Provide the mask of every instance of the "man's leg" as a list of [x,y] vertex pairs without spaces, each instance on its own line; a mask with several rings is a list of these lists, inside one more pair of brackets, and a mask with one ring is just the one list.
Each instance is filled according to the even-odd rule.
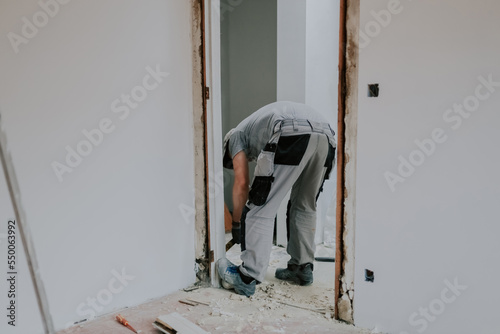
[[324,179],[326,170],[325,164],[328,153],[328,141],[326,135],[316,134],[312,134],[311,141],[313,152],[293,186],[290,198],[290,208],[288,213],[290,238],[289,236],[287,251],[290,254],[291,258],[287,269],[278,269],[276,273],[276,277],[281,279],[294,280],[303,285],[307,285],[312,284],[312,272],[314,259],[315,247],[314,241],[316,229],[316,199]]
[[256,281],[263,281],[269,262],[272,245],[274,222],[274,218],[281,202],[293,185],[293,184],[300,174],[301,170],[305,166],[275,165],[274,172],[274,179],[265,203],[259,206],[247,202],[248,211],[245,218],[245,230],[244,237],[245,249],[242,253],[241,257],[243,264],[238,267],[224,258],[217,260],[217,268],[219,275],[223,281],[223,286],[227,289],[234,288],[236,293],[248,296],[252,295],[255,290]]
[[282,201],[288,192],[292,187],[294,182],[298,177],[300,173],[299,167],[275,165],[274,181],[266,203],[260,207],[253,204],[247,204],[250,210],[248,212],[245,219],[245,249],[241,256],[243,263],[240,269],[243,274],[254,278],[259,281],[263,281],[269,262],[272,247],[274,224],[274,220],[279,207]]
[[247,276],[252,277],[259,281],[263,281],[269,262],[272,245],[274,222],[275,216],[282,201],[295,182],[299,177],[310,159],[315,150],[315,144],[311,144],[310,138],[310,134],[295,136],[281,137],[276,151],[274,171],[274,179],[266,203],[260,207],[253,204],[248,205],[250,209],[246,216],[245,223],[245,243],[246,249],[242,254],[241,258],[243,263],[240,269],[242,273]]

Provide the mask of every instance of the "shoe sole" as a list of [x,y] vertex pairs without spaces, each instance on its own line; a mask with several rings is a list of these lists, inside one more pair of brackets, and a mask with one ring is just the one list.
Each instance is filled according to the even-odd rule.
[[297,276],[285,278],[278,277],[276,274],[273,276],[280,280],[290,282],[292,282],[301,286],[308,286],[314,283],[312,282],[314,281],[305,281],[299,277]]
[[313,281],[309,282],[304,281],[300,281],[300,286],[309,286],[313,284]]
[[301,286],[309,286],[313,284],[313,281],[307,282],[309,281],[305,281],[296,276],[295,277],[285,278],[280,278],[276,276],[275,276],[277,279],[285,281],[292,282]]
[[228,283],[220,277],[220,276],[219,274],[220,281],[223,288],[227,290],[233,290],[234,288],[234,286],[232,284]]

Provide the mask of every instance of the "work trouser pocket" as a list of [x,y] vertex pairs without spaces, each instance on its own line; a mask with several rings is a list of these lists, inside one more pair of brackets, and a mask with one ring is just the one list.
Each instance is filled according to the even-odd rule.
[[249,201],[256,206],[260,206],[264,205],[267,200],[268,196],[270,192],[272,183],[274,180],[274,176],[255,176],[249,194]]
[[276,155],[275,160],[275,164],[280,165],[298,166],[302,160],[303,156],[304,156],[308,146],[311,135],[309,134],[303,134],[301,135],[285,136],[281,136],[277,145]]
[[275,152],[266,150],[267,146],[266,145],[266,149],[262,150],[257,159],[257,164],[256,166],[254,175],[257,176],[272,176],[274,172],[274,166]]
[[273,173],[274,175],[274,161],[275,157],[276,145],[268,143],[264,149],[262,150],[257,159],[257,164],[255,169],[254,178],[249,195],[249,201],[255,205],[260,206],[264,204],[267,200],[271,187],[272,183],[274,180]]
[[260,206],[264,205],[267,200],[271,187],[273,181],[275,153],[277,148],[277,144],[269,142],[265,147],[264,150],[262,150],[257,159],[257,164],[255,169],[254,178],[249,195],[249,201],[255,205]]

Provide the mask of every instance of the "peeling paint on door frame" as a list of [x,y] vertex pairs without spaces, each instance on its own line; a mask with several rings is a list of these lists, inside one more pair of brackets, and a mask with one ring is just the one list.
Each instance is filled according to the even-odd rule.
[[339,95],[338,142],[337,159],[338,163],[337,188],[337,217],[336,221],[337,229],[336,242],[337,240],[335,280],[335,318],[350,323],[354,323],[354,308],[355,236],[356,180],[358,95],[359,26],[360,22],[360,0],[340,0],[340,41],[339,64]]
[[192,12],[191,16],[192,26],[192,50],[193,70],[192,74],[193,86],[193,115],[194,137],[195,192],[195,251],[198,281],[209,282],[210,276],[208,221],[208,193],[207,170],[206,107],[207,103],[205,95],[205,34],[204,30],[205,20],[203,0],[191,0],[191,4]]
[[219,281],[215,268],[215,261],[225,255],[224,206],[223,192],[219,189],[223,172],[222,161],[222,135],[220,67],[220,0],[191,0],[193,9],[193,90],[195,141],[195,172],[196,202],[195,206],[196,226],[196,251],[197,275],[200,281],[209,282],[215,287],[219,287]]

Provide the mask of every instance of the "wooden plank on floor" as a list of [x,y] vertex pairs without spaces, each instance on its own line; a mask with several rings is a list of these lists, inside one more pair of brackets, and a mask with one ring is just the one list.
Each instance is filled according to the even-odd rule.
[[208,334],[208,333],[193,323],[183,317],[179,313],[176,312],[158,317],[153,325],[154,327],[167,334]]

